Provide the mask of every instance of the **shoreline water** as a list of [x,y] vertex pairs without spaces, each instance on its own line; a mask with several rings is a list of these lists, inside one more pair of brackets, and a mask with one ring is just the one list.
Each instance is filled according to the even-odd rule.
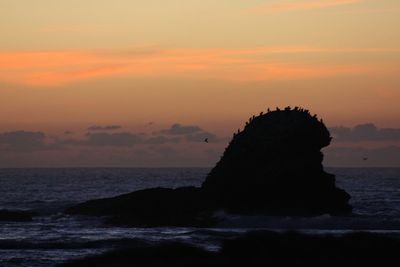
[[276,217],[255,217],[235,216],[219,214],[230,218],[216,229],[180,228],[133,228],[109,227],[103,224],[101,219],[66,215],[61,213],[66,207],[89,199],[112,196],[154,186],[175,187],[189,185],[200,185],[209,169],[184,169],[99,169],[47,169],[35,170],[29,169],[15,170],[11,173],[0,169],[0,207],[5,208],[19,208],[36,211],[39,215],[34,217],[32,222],[18,223],[0,222],[0,266],[32,266],[37,267],[52,266],[70,260],[104,252],[119,246],[120,242],[130,242],[143,241],[155,244],[165,241],[176,241],[217,251],[222,238],[235,238],[253,230],[273,230],[277,232],[300,229],[301,233],[324,235],[328,234],[339,235],[355,231],[366,230],[371,233],[379,233],[391,237],[398,237],[400,217],[400,169],[393,168],[387,169],[327,169],[327,171],[336,174],[338,186],[348,190],[352,196],[351,202],[357,215],[344,218],[324,215],[312,218]]
[[198,247],[178,242],[164,242],[154,245],[149,245],[144,243],[125,246],[102,254],[89,256],[85,258],[70,261],[59,266],[66,267],[111,266],[115,267],[122,266],[170,266],[250,266],[397,266],[397,256],[400,239],[384,236],[377,234],[359,232],[340,236],[303,234],[294,232],[279,233],[267,231],[258,231],[248,233],[233,239],[226,239],[222,241],[221,249],[217,251],[208,251]]

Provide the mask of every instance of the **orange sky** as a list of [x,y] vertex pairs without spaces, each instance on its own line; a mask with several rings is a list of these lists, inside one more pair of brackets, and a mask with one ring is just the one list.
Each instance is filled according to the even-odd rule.
[[151,131],[144,126],[151,122],[161,130],[177,122],[183,125],[197,125],[221,137],[229,136],[251,115],[275,106],[303,106],[320,115],[329,126],[344,125],[350,127],[370,121],[380,127],[400,128],[400,109],[398,104],[400,97],[400,17],[400,3],[396,0],[286,0],[278,1],[258,0],[242,1],[236,0],[206,1],[139,1],[117,0],[59,1],[43,0],[39,1],[3,0],[0,4],[0,31],[2,38],[0,45],[0,133],[19,130],[38,131],[57,136],[67,130],[83,133],[91,125],[123,125],[126,131]]

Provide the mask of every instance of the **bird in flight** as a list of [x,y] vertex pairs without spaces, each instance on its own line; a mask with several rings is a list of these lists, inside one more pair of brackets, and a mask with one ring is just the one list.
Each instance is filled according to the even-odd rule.
[[206,138],[205,137],[204,142],[209,143],[208,138]]

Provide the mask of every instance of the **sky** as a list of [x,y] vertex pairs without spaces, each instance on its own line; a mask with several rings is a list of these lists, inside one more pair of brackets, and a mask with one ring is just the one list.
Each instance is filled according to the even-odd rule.
[[[400,29],[400,2],[396,0],[223,0],[216,1],[150,0],[68,0],[0,0],[0,167],[153,167],[214,166],[233,134],[250,116],[274,107],[301,106],[319,115],[330,129],[334,138],[331,146],[324,150],[326,166],[400,166]],[[206,136],[210,141],[207,145],[203,141]]]

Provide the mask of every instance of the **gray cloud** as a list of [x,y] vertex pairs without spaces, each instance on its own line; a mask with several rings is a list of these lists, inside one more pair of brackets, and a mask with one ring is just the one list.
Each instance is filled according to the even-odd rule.
[[151,137],[145,140],[145,143],[148,144],[158,144],[175,143],[179,143],[181,140],[181,138],[177,137],[173,138],[169,138],[160,135],[160,136]]
[[357,167],[400,167],[400,147],[396,146],[386,146],[384,147],[377,148],[351,147],[334,147],[325,149],[324,152],[325,157],[324,162],[327,166]]
[[93,125],[88,128],[89,131],[102,131],[117,130],[122,128],[122,126],[118,125],[106,125],[102,126],[98,125]]
[[184,135],[191,134],[204,131],[199,127],[197,126],[184,126],[180,124],[176,123],[177,124],[173,124],[169,129],[164,129],[159,132],[163,134],[174,135]]
[[202,129],[201,127],[192,125],[188,126],[186,126],[176,123],[178,124],[174,124],[168,129],[164,129],[159,132],[159,133],[167,135],[178,135],[184,137],[184,139],[188,142],[203,142],[207,138],[209,142],[217,142],[223,140],[218,138],[215,134],[208,132]]
[[358,125],[353,128],[343,127],[334,127],[329,129],[331,133],[335,140],[340,141],[355,141],[353,142],[362,141],[400,141],[400,128],[377,128],[374,124],[370,123],[365,123],[367,124],[362,124]]
[[215,142],[219,141],[216,135],[208,132],[198,132],[200,133],[189,134],[185,136],[187,141],[192,142],[205,142],[203,141],[207,138],[209,142]]
[[216,157],[214,152],[206,153],[203,149],[217,149],[221,143],[196,145],[208,138],[210,142],[220,142],[216,135],[205,131],[197,126],[188,126],[175,124],[168,129],[152,133],[109,131],[89,131],[84,135],[66,130],[53,138],[51,133],[23,131],[0,133],[0,167],[38,167],[91,166],[159,166],[172,167],[181,166],[212,166]]
[[117,147],[126,146],[128,147],[139,144],[143,142],[143,139],[141,135],[127,132],[124,132],[120,133],[88,133],[87,135],[88,139],[80,143],[84,145],[97,146],[119,146]]
[[0,144],[4,145],[6,149],[10,150],[21,151],[37,150],[44,149],[47,147],[45,143],[46,135],[42,132],[19,131],[10,132],[0,133]]
[[86,134],[86,139],[80,140],[76,139],[72,139],[61,141],[61,143],[65,145],[80,146],[88,146],[107,147],[105,146],[114,147],[130,147],[141,144],[160,145],[170,143],[178,143],[183,139],[179,137],[174,137],[170,138],[162,135],[153,136],[149,137],[142,133],[136,133],[126,132],[114,133],[100,132],[92,133],[90,132]]

